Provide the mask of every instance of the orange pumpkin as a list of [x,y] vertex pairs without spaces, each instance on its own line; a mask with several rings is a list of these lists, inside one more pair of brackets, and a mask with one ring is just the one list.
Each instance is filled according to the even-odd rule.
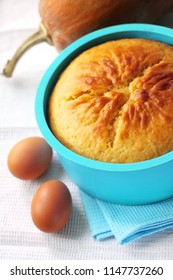
[[117,24],[132,22],[154,22],[173,2],[173,0],[169,0],[165,1],[161,0],[129,0],[101,0],[97,1],[93,0],[40,0],[39,9],[40,15],[47,30],[49,35],[50,35],[54,45],[57,49],[61,50],[73,41],[82,36],[94,30],[104,27]]
[[169,0],[165,1],[161,0],[129,0],[101,0],[97,1],[93,0],[40,0],[39,5],[39,12],[42,20],[39,31],[24,42],[21,47],[17,50],[12,59],[8,61],[3,73],[10,78],[17,62],[23,53],[29,48],[35,44],[42,41],[46,41],[50,44],[52,44],[59,50],[61,50],[78,38],[94,30],[104,27],[117,24],[133,22],[147,22],[152,23],[173,4],[173,0]]

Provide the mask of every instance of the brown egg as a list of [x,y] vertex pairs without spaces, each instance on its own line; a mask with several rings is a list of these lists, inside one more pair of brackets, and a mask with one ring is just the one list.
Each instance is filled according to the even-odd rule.
[[15,144],[9,153],[7,161],[7,164],[10,171],[14,176],[20,179],[33,179],[37,178],[43,174],[48,168],[50,164],[52,156],[52,149],[42,137],[30,137],[22,140]]
[[31,207],[31,213],[32,219],[37,228],[44,232],[56,232],[63,228],[69,219],[72,211],[72,202],[71,195],[66,185],[60,181],[56,180],[49,180],[39,187],[35,193],[32,200]]

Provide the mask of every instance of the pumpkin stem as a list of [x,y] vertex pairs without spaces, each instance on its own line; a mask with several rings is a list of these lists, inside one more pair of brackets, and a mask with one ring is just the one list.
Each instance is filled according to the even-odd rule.
[[41,42],[45,41],[52,45],[53,45],[52,41],[49,35],[48,34],[46,29],[43,23],[41,21],[39,28],[39,30],[34,34],[24,41],[22,45],[18,48],[11,59],[7,61],[5,68],[3,70],[3,75],[7,77],[11,77],[15,68],[16,65],[21,56],[30,48],[35,45]]

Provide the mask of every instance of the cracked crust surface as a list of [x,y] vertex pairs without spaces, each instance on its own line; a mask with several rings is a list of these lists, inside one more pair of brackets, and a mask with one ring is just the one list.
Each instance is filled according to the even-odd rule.
[[137,39],[124,39],[108,42],[92,48],[84,52],[74,59],[61,75],[58,80],[49,100],[48,117],[50,127],[53,133],[57,138],[61,142],[67,147],[80,155],[93,159],[106,162],[119,163],[138,162],[156,157],[173,150],[173,47],[167,45],[162,43],[150,40],[135,38]]

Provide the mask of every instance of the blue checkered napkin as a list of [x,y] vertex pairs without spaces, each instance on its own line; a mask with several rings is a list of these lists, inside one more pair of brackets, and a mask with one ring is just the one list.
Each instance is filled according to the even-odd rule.
[[88,221],[92,236],[98,240],[103,240],[109,237],[115,237],[119,244],[124,244],[138,239],[142,237],[165,229],[173,226],[173,198],[156,203],[147,205],[137,206],[127,206],[114,204],[101,201],[93,198],[88,195],[82,191],[80,191],[81,197],[84,207]]

